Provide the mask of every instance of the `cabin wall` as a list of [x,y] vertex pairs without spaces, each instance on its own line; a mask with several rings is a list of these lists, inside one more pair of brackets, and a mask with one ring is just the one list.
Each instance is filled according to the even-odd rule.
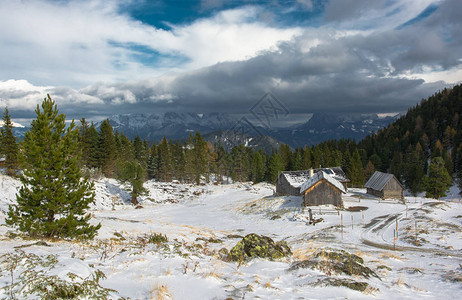
[[303,206],[321,205],[330,204],[337,206],[343,206],[342,197],[342,192],[334,187],[330,184],[325,181],[322,181],[316,185],[311,189],[309,189],[305,192]]
[[399,199],[403,198],[403,189],[396,179],[394,177],[383,187],[384,198],[399,198]]
[[367,194],[370,194],[377,197],[383,198],[384,196],[384,195],[383,191],[380,191],[369,188],[367,188]]
[[286,195],[299,196],[300,194],[300,187],[294,187],[290,185],[290,184],[285,177],[286,176],[280,175],[277,180],[276,183],[276,194],[279,195]]

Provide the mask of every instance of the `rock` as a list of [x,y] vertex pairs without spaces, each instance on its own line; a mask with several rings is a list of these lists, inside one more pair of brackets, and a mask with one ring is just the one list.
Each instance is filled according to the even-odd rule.
[[229,253],[229,260],[234,261],[249,260],[256,257],[265,258],[272,260],[279,259],[287,256],[292,254],[291,250],[285,241],[281,241],[276,243],[269,237],[265,236],[261,236],[253,233],[246,236],[233,247]]
[[362,292],[365,292],[369,285],[367,282],[360,282],[353,280],[345,278],[325,278],[319,280],[313,284],[311,285],[316,286],[326,287],[329,286],[339,287],[341,286],[346,287],[350,289]]
[[364,260],[360,257],[342,250],[326,248],[327,249],[318,249],[313,255],[311,259],[300,261],[293,263],[289,270],[293,271],[302,268],[307,268],[320,270],[327,274],[345,274],[351,276],[361,276],[365,278],[369,278],[373,276],[380,279],[376,273],[366,266],[364,266]]
[[225,261],[228,261],[229,259],[229,251],[225,248],[221,248],[218,252],[218,254],[219,258]]

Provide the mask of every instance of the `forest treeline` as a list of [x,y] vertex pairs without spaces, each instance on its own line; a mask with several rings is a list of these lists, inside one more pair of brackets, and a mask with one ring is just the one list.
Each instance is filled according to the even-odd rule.
[[[432,160],[438,161],[451,177],[459,182],[462,177],[462,140],[460,116],[462,105],[462,86],[458,85],[450,89],[445,89],[422,101],[393,123],[376,133],[368,136],[359,142],[349,139],[326,141],[314,146],[292,149],[287,145],[282,144],[278,151],[269,155],[261,150],[256,151],[243,145],[235,145],[229,153],[219,144],[212,144],[206,141],[199,132],[192,134],[184,141],[172,141],[165,137],[158,143],[151,144],[139,137],[131,140],[122,133],[114,130],[108,120],[103,121],[98,130],[93,123],[89,123],[84,119],[80,120],[78,142],[81,153],[80,166],[89,172],[101,172],[104,176],[116,178],[123,181],[130,182],[133,188],[133,203],[143,190],[143,181],[151,179],[168,182],[174,180],[187,183],[199,183],[203,180],[221,183],[229,178],[235,181],[274,182],[282,170],[302,170],[312,168],[341,166],[351,181],[351,186],[362,186],[365,182],[376,170],[395,174],[413,194],[425,190]],[[11,146],[13,142],[4,125],[1,135],[1,152],[7,157],[8,169],[13,169],[17,164],[11,152],[17,151],[18,146]],[[4,121],[10,118],[7,109],[4,114]]]

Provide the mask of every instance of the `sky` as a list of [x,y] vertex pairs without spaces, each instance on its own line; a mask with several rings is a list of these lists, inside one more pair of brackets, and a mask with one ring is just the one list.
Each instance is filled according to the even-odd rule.
[[199,1],[99,0],[0,0],[0,108],[7,106],[15,120],[34,118],[35,108],[48,93],[58,103],[58,108],[70,118],[96,120],[120,113],[160,113],[169,111],[202,113],[217,112],[244,114],[268,92],[278,99],[292,116],[321,112],[336,113],[385,113],[402,112],[441,89],[462,82],[462,12],[460,0],[264,0],[203,0]]

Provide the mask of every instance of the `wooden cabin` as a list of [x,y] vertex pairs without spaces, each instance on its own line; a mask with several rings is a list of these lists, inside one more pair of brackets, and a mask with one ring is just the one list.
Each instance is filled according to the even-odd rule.
[[300,196],[300,188],[303,183],[307,181],[310,177],[310,172],[314,172],[311,170],[305,170],[301,171],[284,171],[280,173],[276,181],[276,195],[281,195]]
[[346,192],[344,185],[332,176],[321,170],[316,173],[308,180],[302,185],[300,189],[303,196],[303,206],[322,205],[331,204],[338,207],[342,207],[343,205],[342,194]]
[[4,157],[0,157],[0,168],[4,167],[5,166],[6,158]]
[[369,179],[364,186],[367,188],[367,193],[384,199],[389,198],[394,198],[403,200],[404,198],[403,191],[404,193],[404,188],[397,178],[392,174],[376,171]]
[[316,173],[322,170],[323,171],[344,185],[344,189],[346,190],[349,180],[343,171],[340,167],[333,167],[329,168],[324,168],[314,169],[295,171],[284,171],[280,173],[276,181],[276,195],[283,195],[300,196],[300,191],[301,185],[309,179]]

